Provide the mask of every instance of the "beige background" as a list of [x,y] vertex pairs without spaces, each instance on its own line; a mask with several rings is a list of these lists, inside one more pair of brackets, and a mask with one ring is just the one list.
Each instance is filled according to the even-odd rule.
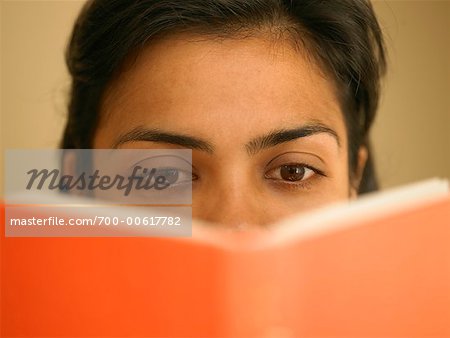
[[390,67],[378,117],[373,132],[373,138],[380,178],[384,187],[401,184],[433,176],[450,177],[450,1],[381,1],[374,1],[374,5],[385,33],[390,56]]
[[[383,188],[406,183],[433,176],[450,177],[450,24],[450,1],[409,1],[377,0],[374,4],[385,33],[390,55],[390,73],[387,79],[379,113],[373,132],[373,139],[379,172]],[[1,30],[0,105],[1,149],[22,148],[57,148],[65,118],[65,107],[69,82],[64,63],[63,52],[75,18],[83,2],[77,1],[0,1]]]

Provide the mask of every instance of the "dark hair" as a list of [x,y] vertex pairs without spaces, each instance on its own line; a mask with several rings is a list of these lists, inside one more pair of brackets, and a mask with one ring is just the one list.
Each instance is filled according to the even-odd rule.
[[68,119],[61,144],[61,148],[91,148],[99,117],[99,108],[103,93],[128,56],[137,53],[153,40],[173,33],[188,32],[216,37],[242,37],[265,31],[274,33],[274,38],[288,35],[297,46],[301,45],[335,82],[346,124],[349,143],[349,166],[350,178],[354,177],[357,169],[358,150],[362,145],[368,148],[369,156],[359,187],[359,193],[377,190],[377,181],[369,145],[369,131],[376,113],[379,97],[380,79],[386,68],[385,52],[382,33],[369,0],[161,0],[91,0],[86,3],[76,22],[66,54],[66,62],[72,78],[72,83]]

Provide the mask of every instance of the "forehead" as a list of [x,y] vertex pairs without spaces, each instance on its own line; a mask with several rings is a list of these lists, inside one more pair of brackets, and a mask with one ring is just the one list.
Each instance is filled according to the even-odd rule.
[[203,138],[213,140],[232,131],[235,141],[243,141],[265,130],[290,127],[315,122],[332,127],[344,138],[345,126],[335,90],[334,83],[305,53],[294,49],[290,43],[259,38],[231,39],[216,39],[194,36],[174,36],[154,43],[137,56],[113,82],[107,91],[102,107],[102,124],[125,126],[141,125],[183,130]]

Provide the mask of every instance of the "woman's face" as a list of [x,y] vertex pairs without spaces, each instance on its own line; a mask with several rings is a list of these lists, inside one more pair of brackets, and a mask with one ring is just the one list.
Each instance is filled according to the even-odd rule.
[[94,147],[130,149],[141,148],[191,148],[193,164],[193,217],[237,227],[252,224],[265,225],[295,212],[304,211],[336,200],[347,199],[355,194],[349,183],[347,140],[345,124],[332,80],[326,76],[311,59],[294,50],[289,43],[271,41],[257,38],[229,39],[187,38],[183,36],[164,39],[147,48],[109,87],[101,106],[101,120],[94,139]]

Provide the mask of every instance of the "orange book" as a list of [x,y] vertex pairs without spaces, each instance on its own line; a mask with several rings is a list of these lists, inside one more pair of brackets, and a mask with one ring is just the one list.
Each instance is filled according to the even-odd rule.
[[2,233],[1,246],[1,337],[324,337],[450,337],[450,198],[448,194],[448,183],[433,181],[362,198],[354,203],[330,206],[309,213],[288,218],[264,231],[231,232],[194,222],[192,238],[110,237],[5,237],[5,207],[1,208]]

